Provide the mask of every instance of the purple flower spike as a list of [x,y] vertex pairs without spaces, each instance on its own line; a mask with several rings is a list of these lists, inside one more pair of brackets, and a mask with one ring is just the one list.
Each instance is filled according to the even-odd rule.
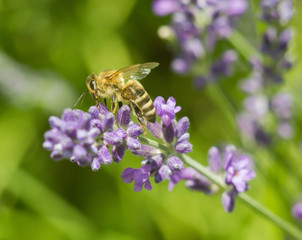
[[127,105],[123,105],[120,109],[117,116],[117,122],[119,126],[121,126],[125,127],[130,123],[131,117],[131,110],[129,106]]
[[255,172],[251,169],[250,163],[250,159],[246,156],[242,156],[237,159],[233,158],[229,160],[225,168],[226,172],[226,183],[229,184],[233,184],[237,192],[243,192],[247,190],[248,186],[247,181],[251,180],[256,176]]
[[296,219],[301,220],[302,220],[302,202],[299,202],[295,204],[292,209],[292,214]]

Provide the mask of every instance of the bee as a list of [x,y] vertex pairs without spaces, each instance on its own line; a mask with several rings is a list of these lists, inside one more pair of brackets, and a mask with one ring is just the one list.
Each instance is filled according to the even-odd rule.
[[145,132],[146,121],[154,123],[156,120],[156,114],[153,102],[147,92],[139,81],[147,76],[153,68],[157,67],[160,64],[156,62],[148,62],[146,63],[133,65],[117,70],[104,70],[98,75],[93,73],[88,76],[86,83],[88,90],[82,94],[78,101],[89,92],[90,92],[97,105],[99,105],[100,98],[103,98],[105,105],[108,98],[112,100],[111,111],[115,113],[118,103],[120,108],[123,101],[128,103],[136,115],[139,123]]

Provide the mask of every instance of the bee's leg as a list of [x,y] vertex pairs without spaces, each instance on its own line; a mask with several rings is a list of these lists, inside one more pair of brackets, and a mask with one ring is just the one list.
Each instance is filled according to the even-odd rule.
[[146,123],[141,111],[140,110],[137,106],[133,101],[129,101],[132,103],[130,105],[131,107],[134,111],[137,117],[139,124],[142,128],[144,132],[145,136],[147,133],[145,128],[146,124]]
[[108,99],[104,98],[104,104],[107,108],[107,100]]
[[112,99],[111,112],[114,113],[115,113],[117,106],[117,101],[118,103],[116,95],[117,94],[113,94]]
[[96,106],[99,110],[100,107],[98,98],[93,94],[92,95],[92,96],[96,104]]
[[123,103],[119,101],[118,103],[119,107],[119,109],[122,107]]

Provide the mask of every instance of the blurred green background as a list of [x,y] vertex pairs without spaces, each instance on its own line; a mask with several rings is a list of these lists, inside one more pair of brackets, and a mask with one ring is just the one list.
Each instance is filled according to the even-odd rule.
[[[54,162],[42,146],[44,132],[49,129],[48,119],[50,115],[61,115],[64,108],[71,107],[86,87],[85,80],[90,73],[112,68],[120,68],[137,63],[156,61],[160,64],[143,83],[152,98],[161,95],[166,99],[172,95],[183,109],[177,117],[188,116],[191,121],[191,141],[195,148],[190,156],[207,165],[207,150],[213,145],[232,143],[248,151],[257,163],[257,178],[251,182],[251,187],[248,194],[285,219],[296,224],[290,214],[291,206],[300,197],[302,170],[301,158],[302,84],[302,33],[302,1],[296,1],[296,16],[290,25],[297,31],[290,51],[296,57],[296,65],[286,76],[285,90],[291,91],[295,98],[295,126],[297,132],[293,140],[280,142],[271,149],[254,146],[246,146],[240,139],[235,120],[235,113],[240,110],[244,94],[238,89],[238,81],[245,76],[245,64],[238,66],[243,68],[234,78],[226,80],[217,85],[212,85],[199,93],[192,88],[192,78],[177,76],[170,71],[170,62],[173,57],[167,44],[157,37],[157,28],[169,22],[169,17],[159,18],[152,13],[151,1],[125,0],[88,0],[84,1],[34,0],[0,0],[0,133],[2,138],[0,142],[0,239],[188,239],[284,239],[285,235],[281,230],[249,209],[238,201],[234,212],[230,215],[223,210],[220,195],[210,196],[187,190],[181,182],[172,192],[168,192],[168,180],[158,185],[153,183],[153,190],[135,193],[132,184],[124,184],[120,176],[125,167],[139,167],[141,159],[128,154],[121,163],[103,167],[97,172],[92,172],[90,168],[81,168],[67,161]],[[238,28],[243,34],[256,23],[246,16]],[[94,102],[88,97],[81,109],[86,110]]]

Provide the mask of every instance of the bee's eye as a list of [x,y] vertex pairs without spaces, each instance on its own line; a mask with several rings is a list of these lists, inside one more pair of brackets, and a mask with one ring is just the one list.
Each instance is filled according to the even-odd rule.
[[90,88],[93,90],[95,90],[95,80],[92,80],[90,83]]

